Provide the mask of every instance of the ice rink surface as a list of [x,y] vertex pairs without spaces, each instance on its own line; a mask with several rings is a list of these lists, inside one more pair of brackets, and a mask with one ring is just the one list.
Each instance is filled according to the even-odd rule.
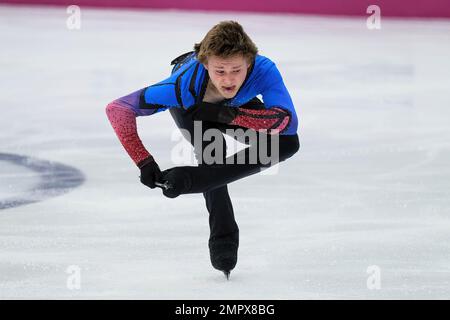
[[[78,186],[61,194],[52,190],[33,203],[0,209],[0,298],[184,299],[450,299],[450,60],[450,20],[382,19],[381,30],[368,30],[365,17],[355,18],[163,11],[118,11],[81,8],[81,30],[68,30],[66,8],[0,6],[0,153],[30,157],[29,163],[41,161],[67,166],[80,173]],[[300,119],[300,152],[280,165],[277,172],[255,175],[228,185],[241,235],[238,264],[229,281],[210,266],[207,242],[209,234],[208,215],[202,195],[187,195],[174,199],[163,198],[161,190],[150,190],[138,182],[139,172],[118,141],[106,117],[105,108],[109,101],[168,77],[171,59],[191,49],[216,22],[232,19],[240,22],[263,54],[276,62],[290,91]],[[145,145],[164,169],[176,165],[173,150],[180,142],[175,125],[168,111],[138,119],[138,130]],[[45,175],[3,158],[0,162],[0,202],[14,197],[32,197]]]

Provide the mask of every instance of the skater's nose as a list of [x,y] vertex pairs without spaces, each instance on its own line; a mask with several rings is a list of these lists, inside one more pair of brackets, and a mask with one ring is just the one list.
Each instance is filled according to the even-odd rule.
[[223,82],[223,85],[228,87],[234,85],[235,81],[235,77],[233,76],[228,76],[227,78],[226,76]]

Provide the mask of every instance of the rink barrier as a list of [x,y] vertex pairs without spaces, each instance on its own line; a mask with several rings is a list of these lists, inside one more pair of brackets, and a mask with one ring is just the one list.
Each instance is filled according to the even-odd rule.
[[234,11],[253,12],[276,13],[297,13],[302,14],[325,15],[367,16],[367,8],[371,5],[376,5],[380,7],[382,16],[404,17],[450,18],[450,0],[430,0],[426,1],[418,0],[347,0],[343,1],[333,0],[298,1],[292,0],[269,0],[265,1],[257,0],[232,0],[222,1],[200,0],[193,1],[191,0],[77,0],[73,1],[61,0],[0,0],[0,3],[17,4],[48,5],[68,6],[72,5],[108,8],[131,8],[168,9],[194,10],[207,11]]

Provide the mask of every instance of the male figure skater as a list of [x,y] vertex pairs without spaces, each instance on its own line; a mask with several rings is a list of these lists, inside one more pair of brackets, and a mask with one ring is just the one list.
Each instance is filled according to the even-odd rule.
[[[186,53],[172,61],[173,67],[171,76],[160,82],[142,89],[109,103],[106,108],[107,116],[124,148],[140,170],[140,181],[149,188],[161,187],[164,195],[171,198],[190,193],[203,193],[209,215],[210,234],[209,243],[210,257],[213,267],[224,272],[228,279],[230,272],[236,265],[239,240],[239,229],[235,219],[227,184],[258,172],[295,154],[299,148],[297,115],[290,96],[276,65],[269,59],[258,54],[257,48],[238,22],[223,21],[212,28],[200,43],[194,45],[194,51]],[[180,166],[161,171],[156,161],[143,145],[137,133],[136,117],[149,115],[168,109],[184,136],[194,147],[199,166]],[[232,137],[250,146],[227,158],[225,140],[222,133],[234,132]],[[204,138],[206,131],[211,130],[221,130],[212,142]],[[262,157],[262,146],[270,155],[270,163]],[[277,191],[268,186],[268,192]],[[258,100],[257,95],[262,95],[262,101]]]

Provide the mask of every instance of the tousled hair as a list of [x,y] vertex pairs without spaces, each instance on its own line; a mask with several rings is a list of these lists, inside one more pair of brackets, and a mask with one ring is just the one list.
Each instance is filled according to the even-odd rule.
[[207,64],[208,57],[213,56],[217,56],[221,58],[228,58],[240,54],[244,56],[250,64],[254,59],[258,52],[257,47],[243,29],[243,28],[238,22],[232,21],[223,21],[211,28],[201,42],[194,45],[194,49],[198,60],[203,64]]

